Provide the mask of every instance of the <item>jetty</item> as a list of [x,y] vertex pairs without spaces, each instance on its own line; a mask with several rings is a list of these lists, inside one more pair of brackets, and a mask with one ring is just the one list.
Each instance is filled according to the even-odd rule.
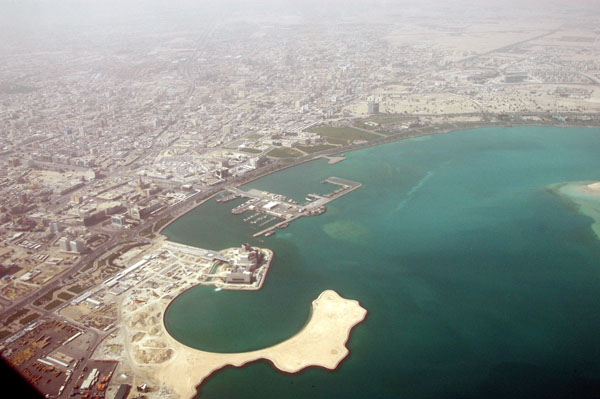
[[346,158],[343,156],[334,156],[322,155],[321,158],[324,158],[328,160],[328,164],[332,165],[345,160]]
[[240,197],[238,194],[232,193],[232,194],[224,196],[219,196],[221,197],[216,198],[216,201],[221,203],[223,202],[227,202],[231,201]]

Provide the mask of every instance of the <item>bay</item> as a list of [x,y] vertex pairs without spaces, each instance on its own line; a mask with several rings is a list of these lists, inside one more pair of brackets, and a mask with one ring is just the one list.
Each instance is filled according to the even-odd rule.
[[164,318],[168,329],[177,340],[198,349],[222,352],[235,352],[257,349],[278,343],[299,331],[309,318],[311,301],[328,288],[347,298],[356,299],[370,312],[368,318],[354,330],[349,343],[351,354],[334,373],[314,367],[294,376],[278,373],[268,362],[258,362],[240,369],[228,368],[212,376],[201,388],[200,397],[299,398],[330,397],[358,398],[551,397],[579,397],[600,392],[600,244],[590,227],[592,221],[547,189],[559,182],[600,180],[600,129],[528,127],[472,129],[398,142],[347,153],[347,160],[331,166],[321,159],[270,175],[245,186],[283,194],[300,200],[309,192],[324,192],[321,180],[332,175],[363,183],[363,187],[328,205],[325,215],[302,218],[263,242],[251,237],[254,228],[229,212],[236,202],[220,204],[210,200],[170,225],[164,232],[172,241],[218,250],[248,242],[275,250],[275,258],[264,287],[260,292],[216,292],[210,287],[193,288],[175,300]]

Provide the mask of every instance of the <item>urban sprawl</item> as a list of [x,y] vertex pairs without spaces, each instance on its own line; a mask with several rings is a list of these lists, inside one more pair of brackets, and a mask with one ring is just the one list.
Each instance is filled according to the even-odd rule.
[[[367,9],[363,15],[345,20],[270,15],[251,23],[242,15],[209,17],[179,15],[183,22],[178,27],[137,19],[130,24],[92,25],[79,35],[66,26],[47,36],[42,25],[30,39],[8,31],[0,45],[0,129],[3,139],[0,145],[0,346],[3,357],[47,397],[169,397],[170,387],[157,383],[145,367],[165,363],[173,354],[157,337],[162,326],[161,313],[178,294],[199,283],[221,289],[260,289],[274,255],[270,250],[244,244],[225,250],[195,248],[169,242],[159,233],[169,223],[209,198],[227,201],[241,196],[249,198],[239,211],[268,236],[274,232],[266,223],[286,227],[288,219],[322,213],[328,197],[315,195],[302,205],[271,193],[242,191],[237,187],[266,174],[317,158],[343,162],[342,152],[396,140],[475,127],[519,125],[600,125],[600,33],[595,15],[583,12],[566,17],[549,7],[540,18],[535,11],[486,14],[480,10],[432,10],[425,20],[418,15]],[[337,178],[340,195],[361,185]]]

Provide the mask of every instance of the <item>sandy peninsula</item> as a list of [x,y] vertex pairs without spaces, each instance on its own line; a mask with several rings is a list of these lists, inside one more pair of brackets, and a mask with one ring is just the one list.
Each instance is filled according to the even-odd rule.
[[295,373],[312,366],[335,369],[349,353],[346,345],[352,328],[364,320],[368,312],[357,301],[343,298],[333,290],[323,291],[312,303],[312,315],[306,326],[299,332],[287,340],[268,348],[244,353],[216,353],[200,351],[183,345],[170,336],[161,320],[169,302],[159,300],[133,307],[124,307],[121,315],[125,321],[127,340],[127,349],[131,363],[135,370],[182,398],[192,398],[196,393],[196,387],[213,373],[229,365],[239,367],[251,362],[262,359],[269,360],[279,370],[289,373]]
[[596,182],[594,183],[588,184],[582,187],[582,189],[586,192],[590,194],[593,194],[600,195],[600,182]]
[[600,197],[600,182],[594,182],[585,181],[581,182],[568,182],[558,186],[558,191],[564,195],[572,197],[577,196],[592,197],[590,198]]
[[557,194],[570,201],[577,209],[580,213],[593,219],[595,223],[592,223],[591,228],[599,240],[600,238],[600,182],[582,181],[584,182],[570,182],[552,185],[550,187],[551,190]]

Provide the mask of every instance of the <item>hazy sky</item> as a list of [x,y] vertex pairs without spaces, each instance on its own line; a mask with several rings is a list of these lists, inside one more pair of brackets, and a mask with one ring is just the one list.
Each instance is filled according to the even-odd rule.
[[128,33],[141,34],[158,34],[162,32],[188,32],[201,29],[204,23],[243,20],[248,23],[276,24],[293,23],[297,25],[317,23],[326,26],[333,26],[337,23],[375,24],[380,23],[395,24],[401,27],[405,20],[415,23],[442,24],[466,24],[475,19],[503,20],[526,22],[529,18],[534,24],[545,18],[569,18],[577,23],[577,15],[595,15],[600,27],[600,0],[373,0],[157,0],[0,0],[0,50],[13,49],[29,46],[38,47],[53,44],[78,41],[83,36],[105,37],[108,33],[113,37],[121,35],[128,39]]
[[102,21],[106,19],[120,20],[137,17],[162,15],[177,12],[187,12],[208,14],[216,12],[244,12],[248,14],[267,11],[296,14],[331,12],[352,12],[366,9],[384,12],[390,9],[420,9],[424,12],[434,12],[441,7],[459,12],[466,8],[477,8],[508,11],[523,8],[539,7],[541,13],[551,5],[564,9],[593,8],[600,5],[600,0],[481,0],[477,1],[465,0],[0,0],[0,22],[12,25],[28,21],[45,21],[45,23],[69,23]]

